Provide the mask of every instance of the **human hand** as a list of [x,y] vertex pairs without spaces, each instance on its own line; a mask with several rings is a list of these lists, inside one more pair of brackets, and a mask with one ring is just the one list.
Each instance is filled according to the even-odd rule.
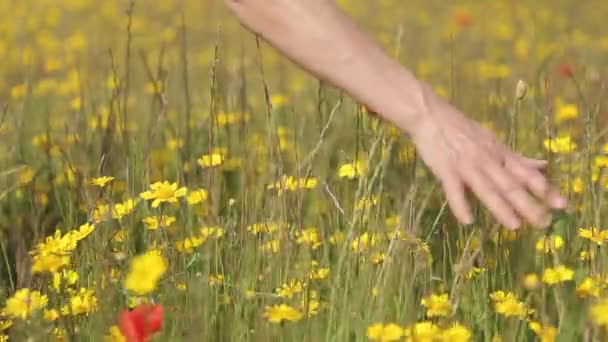
[[454,214],[461,223],[468,224],[473,223],[473,216],[466,195],[466,188],[470,189],[492,213],[501,224],[510,229],[518,229],[523,223],[522,219],[539,228],[545,228],[550,225],[552,219],[550,209],[564,209],[567,205],[567,201],[548,181],[542,172],[547,162],[526,158],[511,150],[499,141],[495,135],[464,115],[446,101],[435,95],[427,85],[423,85],[423,94],[428,112],[420,116],[416,124],[408,129],[422,159],[440,181],[446,194],[449,204]]

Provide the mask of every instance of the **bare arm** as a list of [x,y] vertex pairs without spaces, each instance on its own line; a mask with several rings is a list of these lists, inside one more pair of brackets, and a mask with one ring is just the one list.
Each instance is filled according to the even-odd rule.
[[499,142],[492,133],[484,129],[434,93],[397,62],[384,53],[382,49],[360,30],[350,18],[340,11],[332,0],[224,0],[246,26],[260,35],[284,54],[317,77],[327,80],[412,136],[422,158],[441,182],[453,212],[462,223],[472,223],[473,217],[465,195],[465,188],[469,187],[503,225],[512,229],[520,228],[523,219],[538,227],[545,227],[552,221],[548,208],[565,208],[568,202],[554,190],[540,171],[544,166],[543,162],[526,158],[515,153]]
[[333,1],[323,0],[225,0],[245,25],[257,33],[287,56],[318,77],[323,79],[344,90],[356,99],[403,129],[408,130],[417,117],[427,110],[423,101],[421,85],[408,70],[386,55],[379,46],[355,26],[354,22],[337,8]]

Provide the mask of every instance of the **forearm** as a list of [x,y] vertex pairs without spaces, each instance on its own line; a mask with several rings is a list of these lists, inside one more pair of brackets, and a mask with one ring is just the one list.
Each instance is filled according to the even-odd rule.
[[412,74],[391,58],[376,44],[357,27],[354,22],[337,8],[333,1],[327,0],[226,0],[229,6],[246,26],[258,34],[292,60],[318,77],[345,91],[354,98],[382,116],[405,130],[410,131],[415,121],[427,111],[420,82],[415,79]]

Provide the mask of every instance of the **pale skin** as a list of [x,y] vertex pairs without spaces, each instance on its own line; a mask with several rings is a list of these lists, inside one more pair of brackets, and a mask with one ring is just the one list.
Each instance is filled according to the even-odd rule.
[[386,54],[381,47],[355,25],[353,20],[340,10],[333,0],[225,0],[226,4],[246,26],[307,71],[339,88],[410,135],[422,159],[441,183],[452,212],[462,224],[473,224],[474,217],[466,195],[468,187],[503,226],[509,229],[519,229],[525,222],[542,229],[551,224],[551,209],[566,209],[568,201],[551,185],[542,172],[547,162],[527,158],[511,150],[499,141],[494,134],[466,116],[458,109],[434,93],[428,85],[416,79],[412,73]]

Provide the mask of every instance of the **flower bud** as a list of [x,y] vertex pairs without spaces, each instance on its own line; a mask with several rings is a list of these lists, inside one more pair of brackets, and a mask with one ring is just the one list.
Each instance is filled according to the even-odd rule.
[[519,80],[516,87],[516,93],[515,91],[516,97],[516,98],[518,101],[522,101],[524,99],[527,92],[528,87],[526,83],[522,80]]

